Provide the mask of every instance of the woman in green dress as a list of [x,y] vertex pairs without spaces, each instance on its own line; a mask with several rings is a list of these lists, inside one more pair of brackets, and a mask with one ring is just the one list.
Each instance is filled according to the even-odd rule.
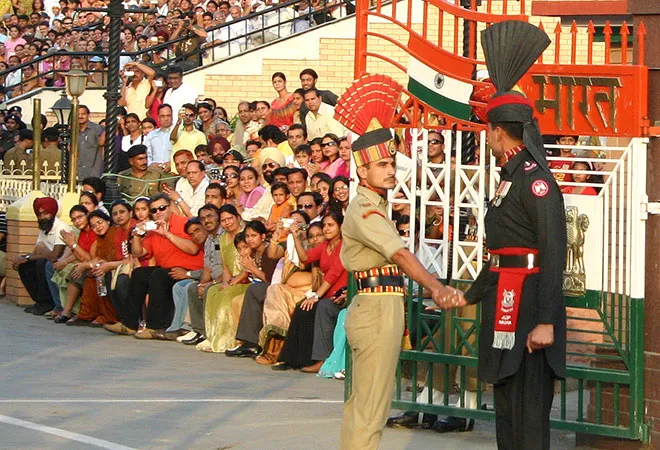
[[232,312],[232,300],[246,291],[249,285],[247,274],[240,263],[238,253],[234,244],[234,238],[241,230],[243,225],[238,212],[233,205],[223,205],[220,209],[220,223],[224,231],[220,238],[220,250],[223,267],[223,283],[212,285],[206,290],[205,311],[205,325],[207,339],[196,346],[198,350],[217,353],[235,347],[236,324]]

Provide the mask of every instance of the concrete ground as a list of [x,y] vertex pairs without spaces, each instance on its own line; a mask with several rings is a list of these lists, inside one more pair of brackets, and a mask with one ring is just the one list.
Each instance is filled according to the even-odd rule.
[[[298,372],[275,372],[248,359],[232,359],[216,354],[204,354],[177,343],[157,341],[139,341],[131,337],[117,336],[100,329],[57,325],[43,318],[24,313],[21,309],[0,300],[0,449],[83,449],[96,448],[117,449],[256,449],[317,450],[338,448],[344,385],[339,381],[322,379]],[[441,435],[431,431],[385,430],[380,449],[385,450],[435,448],[452,449],[496,449],[494,423],[478,421],[473,432]],[[553,449],[573,449],[574,434],[553,430]]]

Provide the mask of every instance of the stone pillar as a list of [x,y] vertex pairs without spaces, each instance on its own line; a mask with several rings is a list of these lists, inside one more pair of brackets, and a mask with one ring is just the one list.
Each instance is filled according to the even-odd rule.
[[22,284],[17,271],[13,270],[11,266],[14,259],[20,254],[25,254],[33,251],[39,231],[37,221],[32,206],[34,199],[46,196],[39,191],[33,191],[7,208],[7,221],[8,225],[7,248],[7,284],[6,288],[7,294],[7,298],[14,302],[19,306],[28,306],[34,303]]

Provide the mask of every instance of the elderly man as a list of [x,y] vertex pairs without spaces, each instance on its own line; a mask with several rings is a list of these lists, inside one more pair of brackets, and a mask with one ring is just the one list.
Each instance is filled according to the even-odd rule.
[[119,186],[121,193],[131,199],[135,199],[139,196],[146,196],[150,197],[157,193],[160,177],[160,173],[148,167],[147,158],[147,146],[139,144],[131,147],[127,153],[130,168],[119,173]]
[[206,175],[204,164],[201,161],[194,160],[187,162],[185,179],[178,180],[175,192],[169,192],[172,190],[164,189],[164,190],[174,202],[176,208],[180,214],[189,217],[193,217],[197,215],[198,211],[205,203],[206,188],[209,186],[209,179]]
[[[187,271],[200,270],[203,266],[203,253],[184,229],[188,218],[173,214],[170,198],[163,194],[157,194],[150,199],[150,210],[157,228],[148,232],[144,227],[137,227],[130,239],[132,255],[138,258],[154,258],[156,265],[151,267],[138,267],[132,272],[128,298],[125,304],[119,306],[118,312],[122,321],[112,325],[103,325],[106,330],[119,334],[136,334],[137,338],[152,339],[154,331],[169,327],[174,314],[174,306],[172,294],[172,288],[177,281],[169,274],[173,268],[178,267]],[[141,314],[147,295],[150,301],[146,304],[147,314],[143,329],[137,332]]]
[[249,102],[243,101],[238,104],[238,115],[239,119],[236,123],[235,130],[231,143],[232,146],[243,146],[248,139],[249,141],[249,135],[246,136],[245,130],[247,129],[252,119]]
[[61,309],[58,286],[51,279],[54,273],[53,263],[63,254],[66,246],[61,236],[61,230],[70,231],[70,227],[56,217],[58,210],[58,205],[56,199],[49,197],[42,197],[34,200],[33,207],[38,222],[39,232],[34,250],[30,253],[17,256],[14,260],[12,265],[13,269],[18,271],[21,281],[36,304],[27,307],[24,311],[36,315],[42,315],[56,308]]

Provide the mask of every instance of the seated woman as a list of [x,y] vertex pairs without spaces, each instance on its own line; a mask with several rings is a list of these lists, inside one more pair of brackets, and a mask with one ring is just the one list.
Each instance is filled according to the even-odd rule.
[[264,187],[259,185],[259,174],[256,169],[250,166],[241,169],[239,181],[242,192],[238,200],[237,210],[242,214],[246,210],[252,209],[266,192]]
[[82,191],[79,200],[79,204],[85,207],[89,213],[98,209],[99,209],[99,201],[97,197],[93,192],[89,191]]
[[[112,222],[109,216],[100,211],[94,211],[88,215],[89,225],[98,238],[92,245],[90,252],[92,259],[89,263],[90,275],[84,281],[80,310],[77,316],[67,321],[67,325],[87,325],[99,327],[105,324],[112,324],[118,322],[119,318],[108,294],[113,270],[120,265],[129,262],[118,257],[115,241],[115,234],[118,228],[111,226]],[[102,295],[99,291],[98,284],[98,279],[103,279],[106,289],[106,294]]]
[[206,336],[206,340],[198,343],[196,349],[208,352],[222,352],[235,345],[236,324],[232,312],[232,302],[235,297],[243,294],[248,288],[248,274],[241,264],[234,242],[236,236],[241,232],[242,224],[239,213],[233,205],[225,205],[220,208],[220,225],[225,231],[220,238],[220,250],[223,269],[223,283],[211,285],[206,291],[203,302],[203,318],[199,314],[193,315],[198,308],[194,305],[190,305],[192,328],[201,336]]
[[[580,183],[589,183],[591,176],[589,172],[594,170],[592,163],[588,161],[575,161],[570,169],[582,171],[583,172],[572,174],[573,182]],[[585,186],[565,186],[561,187],[561,191],[565,194],[588,195],[598,195],[598,193],[593,186]]]
[[347,285],[347,273],[342,264],[340,258],[342,243],[341,226],[343,222],[343,216],[335,211],[331,211],[323,220],[323,230],[326,241],[312,249],[306,251],[298,238],[294,238],[301,261],[306,262],[320,261],[320,268],[324,274],[323,281],[317,291],[310,294],[295,308],[284,346],[279,356],[279,363],[273,367],[277,370],[285,370],[291,368],[300,368],[304,372],[317,373],[324,361],[333,350],[333,333],[339,311],[344,307],[342,295]]
[[335,135],[331,133],[323,135],[321,146],[323,154],[328,161],[328,165],[322,170],[332,178],[346,174],[346,164],[344,160],[339,157],[339,145],[340,139]]
[[[271,238],[271,242],[268,248],[268,256],[274,259],[283,258],[283,263],[277,266],[282,268],[277,271],[272,283],[267,289],[263,312],[263,326],[259,335],[259,345],[266,350],[262,356],[257,357],[256,362],[262,364],[276,364],[279,351],[269,351],[270,340],[282,340],[286,335],[290,322],[292,314],[297,304],[305,298],[305,293],[312,288],[312,275],[311,270],[306,271],[295,248],[294,233],[307,247],[306,230],[309,223],[309,217],[304,211],[294,211],[290,217],[295,221],[289,228],[284,228],[282,223],[278,223],[277,227]],[[278,244],[283,236],[286,240],[286,250]],[[274,282],[278,272],[281,274],[279,282]],[[281,350],[281,344],[272,346]]]
[[54,323],[65,323],[71,319],[85,279],[88,262],[92,259],[90,254],[91,248],[96,239],[96,235],[90,228],[87,217],[88,213],[86,208],[81,205],[74,205],[69,212],[72,223],[78,231],[78,235],[67,231],[62,231],[61,236],[68,248],[67,253],[53,265],[56,270],[53,280],[60,287],[61,297],[66,299],[63,309],[54,319]]
[[349,181],[346,177],[338,176],[334,178],[330,193],[330,209],[338,212],[343,215],[345,213],[349,203]]

